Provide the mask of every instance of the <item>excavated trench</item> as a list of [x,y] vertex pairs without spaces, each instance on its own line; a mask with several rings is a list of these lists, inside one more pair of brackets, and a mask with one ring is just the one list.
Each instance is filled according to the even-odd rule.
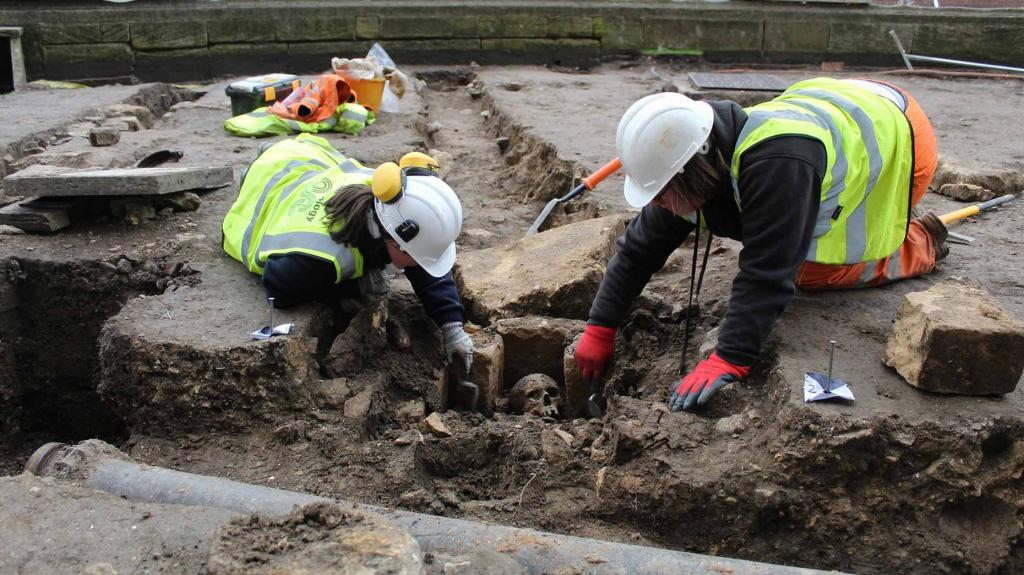
[[[452,408],[441,416],[444,431],[421,424],[425,416],[457,400],[450,397],[437,333],[410,290],[394,290],[386,305],[364,307],[341,335],[326,327],[310,345],[279,353],[278,360],[315,362],[288,383],[288,394],[262,381],[274,373],[202,379],[217,370],[216,357],[174,366],[195,397],[203,398],[202,385],[218,385],[219,400],[236,392],[244,406],[198,401],[184,408],[179,395],[145,396],[146,390],[118,384],[119,393],[139,393],[149,414],[145,426],[125,425],[132,415],[121,395],[113,405],[97,394],[99,373],[142,378],[144,370],[131,350],[112,349],[132,339],[100,331],[132,298],[194,288],[197,281],[176,281],[173,261],[56,262],[6,259],[0,268],[0,418],[5,424],[1,472],[15,473],[31,451],[45,441],[112,440],[140,462],[282,488],[423,512],[614,540],[773,562],[867,573],[1015,573],[1024,566],[1020,542],[1024,424],[1007,417],[964,428],[947,421],[924,422],[885,416],[852,420],[835,411],[813,411],[792,400],[783,345],[776,340],[748,382],[724,389],[704,415],[670,414],[663,407],[666,384],[676,378],[689,272],[689,242],[674,254],[637,301],[618,337],[615,366],[605,382],[609,409],[604,418],[545,418],[507,413],[507,390],[524,374],[543,373],[564,384],[563,352],[583,328],[582,319],[512,318],[481,327],[505,340],[503,379],[493,416]],[[486,86],[470,71],[426,74],[425,113],[419,126],[424,146],[451,154],[449,181],[462,194],[467,216],[461,241],[465,250],[492,248],[519,238],[545,201],[566,191],[584,170],[503,112],[488,90],[516,90],[515,85]],[[707,335],[723,319],[739,246],[716,240],[689,352],[693,364]],[[601,215],[596,204],[586,199],[552,215],[551,227]],[[241,358],[236,347],[224,350],[224,366]],[[211,411],[209,418],[192,420],[190,409]],[[99,348],[117,352],[100,358]]]
[[0,464],[4,473],[17,473],[39,441],[78,441],[93,437],[120,444],[129,434],[125,423],[101,399],[98,393],[98,339],[103,323],[118,311],[131,298],[159,293],[181,275],[181,268],[164,260],[132,260],[122,255],[99,261],[54,261],[8,258],[0,261],[0,419],[3,425]]

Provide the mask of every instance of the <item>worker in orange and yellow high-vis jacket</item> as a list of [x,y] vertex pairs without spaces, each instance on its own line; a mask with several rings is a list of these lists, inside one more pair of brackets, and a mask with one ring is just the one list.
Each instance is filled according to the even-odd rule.
[[726,316],[713,354],[672,385],[669,401],[672,410],[691,410],[705,403],[720,387],[746,378],[774,324],[799,287],[812,290],[873,286],[930,272],[945,253],[946,228],[933,213],[914,220],[910,212],[925,193],[937,166],[936,140],[931,125],[913,96],[898,87],[872,81],[819,78],[797,83],[771,101],[745,109],[730,101],[699,102],[677,93],[661,93],[638,100],[625,112],[617,131],[617,149],[626,175],[625,196],[630,204],[643,209],[625,231],[590,310],[588,324],[574,356],[586,378],[598,377],[612,358],[615,333],[635,297],[676,248],[700,225],[714,234],[743,242]]

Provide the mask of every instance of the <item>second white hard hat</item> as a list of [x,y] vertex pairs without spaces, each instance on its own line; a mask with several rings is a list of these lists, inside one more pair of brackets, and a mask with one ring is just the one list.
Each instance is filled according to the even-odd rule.
[[652,201],[675,174],[679,172],[708,139],[713,123],[714,115],[710,105],[702,101],[695,101],[679,93],[667,92],[647,96],[637,101],[625,112],[618,126],[616,140],[617,151],[626,175],[624,190],[626,200],[633,207],[642,207]]
[[445,182],[434,176],[419,175],[405,177],[401,198],[388,204],[375,197],[374,206],[377,216],[390,237],[425,270],[434,277],[442,277],[452,269],[456,258],[455,240],[461,232],[462,220],[462,206],[456,194]]

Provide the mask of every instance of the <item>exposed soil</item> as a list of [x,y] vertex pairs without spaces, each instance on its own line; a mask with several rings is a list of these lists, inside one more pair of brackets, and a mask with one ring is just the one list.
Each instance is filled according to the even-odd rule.
[[[692,242],[676,252],[638,300],[617,341],[616,366],[605,383],[609,409],[604,418],[567,420],[498,413],[491,417],[454,410],[441,414],[451,436],[420,431],[422,416],[444,404],[443,365],[437,335],[407,287],[394,290],[377,337],[356,338],[354,350],[367,356],[332,372],[329,341],[346,321],[312,339],[304,354],[318,366],[294,384],[310,402],[283,408],[283,380],[272,372],[224,378],[216,389],[204,378],[182,378],[181,389],[194,385],[196,395],[151,396],[144,421],[125,429],[125,402],[97,396],[101,325],[151,322],[136,332],[148,345],[173,332],[175,345],[211,350],[201,318],[228,318],[239,323],[224,348],[256,353],[272,344],[246,343],[241,325],[261,325],[264,308],[252,281],[219,251],[219,221],[238,187],[205,193],[200,211],[129,225],[116,218],[86,222],[52,236],[0,236],[16,304],[0,305],[0,374],[11,376],[0,388],[8,444],[0,454],[0,469],[13,474],[42,442],[99,436],[116,442],[140,462],[343,499],[569,534],[763,561],[863,573],[1016,573],[1024,569],[1021,539],[1024,390],[998,398],[939,397],[912,390],[879,361],[900,296],[940,281],[968,280],[985,288],[1012,314],[1024,318],[1021,242],[1024,210],[1018,202],[956,226],[977,239],[973,246],[957,246],[934,275],[878,289],[828,294],[797,294],[748,383],[724,389],[703,414],[667,413],[662,405],[669,385],[677,377]],[[614,127],[629,102],[662,88],[666,76],[686,90],[685,71],[670,65],[630,62],[579,75],[532,68],[468,68],[425,72],[426,86],[401,115],[385,115],[361,137],[328,136],[338,148],[374,166],[413,148],[441,150],[453,156],[448,180],[463,199],[465,218],[460,250],[500,246],[521,237],[544,203],[614,156]],[[913,78],[891,78],[909,88],[933,115],[943,159],[1020,171],[1022,150],[1006,114],[1024,106],[1024,83],[1005,81]],[[152,129],[124,134],[116,152],[125,166],[156,146],[185,148],[184,164],[227,163],[243,169],[261,141],[232,138],[219,129],[228,107],[219,84],[201,98],[157,120]],[[688,358],[692,365],[702,341],[724,316],[740,244],[715,239]],[[839,340],[838,369],[858,396],[854,405],[804,404],[799,394],[803,372],[821,368],[828,338]],[[553,215],[551,225],[625,211],[619,175]],[[505,357],[519,375],[554,370],[527,357]],[[215,372],[211,356],[201,355],[177,368],[191,374]],[[259,547],[241,523],[227,544],[251,552]],[[184,260],[197,272],[187,285],[161,271]],[[950,199],[930,193],[921,207],[941,213],[961,206]],[[249,286],[218,298],[216,289],[190,299],[196,285]],[[165,327],[151,314],[176,301],[176,326]],[[112,273],[98,263],[125,255],[132,273]],[[142,371],[124,354],[125,382]],[[49,397],[74,410],[74,418],[54,412]],[[780,74],[791,79],[815,75],[813,70],[790,70]],[[45,156],[81,142],[48,147]],[[200,401],[212,389],[221,403]],[[235,393],[245,408],[224,404]]]

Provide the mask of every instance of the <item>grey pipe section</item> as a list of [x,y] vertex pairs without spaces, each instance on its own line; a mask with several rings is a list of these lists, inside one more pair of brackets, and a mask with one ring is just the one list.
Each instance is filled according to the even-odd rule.
[[[481,546],[511,555],[530,573],[577,572],[592,574],[628,574],[762,575],[814,575],[838,573],[768,564],[554,534],[528,529],[483,524],[464,520],[388,509],[367,505],[357,506],[377,513],[410,532],[423,551],[461,556]],[[136,501],[221,508],[242,513],[283,514],[308,503],[332,500],[316,496],[139,464],[124,458],[115,450],[94,439],[72,447],[49,443],[36,451],[26,469],[39,476],[52,475],[71,477],[93,488]],[[337,501],[345,506],[352,503]]]

